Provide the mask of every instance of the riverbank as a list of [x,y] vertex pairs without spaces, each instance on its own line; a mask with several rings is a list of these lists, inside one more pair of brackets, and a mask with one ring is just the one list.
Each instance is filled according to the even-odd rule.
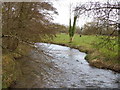
[[[19,80],[16,81],[15,84],[10,87],[10,89],[19,88],[112,88],[114,87],[115,89],[119,87],[119,81],[118,79],[119,73],[115,73],[110,70],[105,70],[91,67],[87,61],[83,58],[87,55],[86,54],[82,52],[78,52],[80,51],[76,49],[71,49],[68,47],[54,44],[40,43],[36,43],[37,50],[38,49],[45,51],[49,51],[49,52],[44,58],[44,54],[40,53],[41,52],[34,50],[36,49],[31,50],[29,57],[25,57],[19,60],[20,64],[21,62],[22,76]],[[49,56],[53,56],[51,57]]]
[[87,61],[88,61],[91,66],[95,66],[95,67],[104,69],[108,69],[118,72],[120,72],[120,61],[118,59],[118,47],[116,46],[114,50],[110,50],[104,47],[100,47],[96,45],[94,45],[98,42],[100,42],[100,39],[95,36],[85,36],[79,37],[79,35],[75,35],[74,40],[72,43],[69,43],[69,36],[66,34],[58,34],[57,37],[56,37],[52,40],[45,40],[45,42],[50,43],[57,44],[70,47],[73,48],[75,48],[83,52],[87,53],[87,56],[85,57]]
[[[43,41],[49,43],[57,44],[70,47],[73,48],[75,48],[83,52],[87,53],[86,59],[92,67],[93,66],[94,66],[98,68],[110,69],[117,72],[120,72],[120,61],[117,60],[117,56],[118,54],[117,49],[118,51],[117,46],[113,51],[106,48],[95,46],[95,44],[98,40],[99,42],[98,38],[95,37],[97,36],[85,36],[79,37],[79,35],[75,35],[73,43],[69,43],[69,36],[65,34],[60,34],[52,40],[48,41],[48,40]],[[4,52],[2,58],[2,70],[3,72],[2,77],[3,75],[2,82],[3,80],[2,86],[3,84],[2,88],[6,88],[8,87],[22,75],[21,69],[22,65],[19,61],[23,56],[27,56],[31,49],[32,48],[27,45],[23,44],[19,44],[18,48],[13,52]],[[29,69],[28,67],[27,69]]]
[[9,50],[4,50],[4,52],[2,54],[2,88],[7,88],[12,84],[18,79],[19,79],[19,78],[22,74],[21,70],[21,66],[19,62],[18,61],[19,59],[25,56],[27,56],[28,53],[31,49],[31,47],[25,44],[21,43],[20,43],[16,50],[12,52],[8,51]]

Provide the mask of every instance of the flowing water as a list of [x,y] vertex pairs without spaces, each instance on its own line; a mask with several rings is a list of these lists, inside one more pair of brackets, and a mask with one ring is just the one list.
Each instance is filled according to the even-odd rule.
[[17,84],[13,86],[18,88],[18,87],[37,88],[120,88],[120,83],[119,78],[120,74],[118,73],[116,73],[110,70],[99,69],[94,67],[89,66],[89,63],[84,59],[86,55],[85,53],[78,51],[80,50],[70,48],[68,47],[52,44],[41,43],[37,43],[35,44],[36,48],[37,48],[41,50],[46,54],[46,52],[48,56],[41,54],[37,51],[31,51],[30,59],[31,57],[32,59],[27,60],[27,63],[25,63],[28,58],[24,58],[23,62],[22,60],[23,65],[22,67],[23,77],[21,77],[25,79],[21,79],[15,83]]

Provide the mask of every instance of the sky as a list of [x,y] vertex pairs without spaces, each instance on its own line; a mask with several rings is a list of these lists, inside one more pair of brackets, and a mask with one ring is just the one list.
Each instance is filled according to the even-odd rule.
[[[69,13],[70,15],[69,11],[70,9],[69,10],[70,4],[71,2],[73,6],[75,6],[79,4],[79,3],[83,3],[91,1],[95,2],[96,1],[104,2],[108,0],[63,0],[65,1],[61,0],[54,0],[53,3],[53,5],[57,10],[59,14],[60,15],[55,15],[54,18],[54,22],[57,23],[65,25],[69,25],[69,16],[70,18]],[[87,22],[93,21],[92,20],[92,18],[89,18],[84,16],[80,16],[77,22],[77,26],[81,27]]]

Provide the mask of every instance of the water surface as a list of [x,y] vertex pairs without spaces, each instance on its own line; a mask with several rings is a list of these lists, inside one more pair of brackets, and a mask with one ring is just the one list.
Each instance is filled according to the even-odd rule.
[[[110,70],[99,69],[94,67],[89,66],[89,63],[84,59],[86,55],[85,53],[78,51],[80,50],[70,48],[68,47],[52,44],[40,43],[36,43],[35,46],[39,49],[41,50],[41,48],[43,52],[49,56],[46,56],[37,52],[38,51],[31,51],[31,56],[29,56],[33,59],[28,61],[30,64],[27,63],[27,66],[31,68],[32,71],[29,72],[30,77],[28,78],[26,73],[24,76],[25,79],[23,84],[23,80],[17,82],[16,86],[14,87],[26,87],[41,88],[45,87],[46,88],[92,88],[120,88],[119,85],[120,85],[119,78],[120,73],[116,73]],[[24,70],[22,71],[25,72]],[[28,82],[25,81],[27,80]],[[24,69],[24,67],[22,68]],[[22,81],[22,85],[21,83]]]

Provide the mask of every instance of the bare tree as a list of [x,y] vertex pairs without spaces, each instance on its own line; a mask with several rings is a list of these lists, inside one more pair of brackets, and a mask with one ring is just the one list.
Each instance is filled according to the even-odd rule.
[[[104,46],[108,44],[109,43],[110,45],[111,43],[113,47],[115,45],[113,44],[112,44],[110,36],[112,35],[117,31],[118,31],[118,35],[120,38],[120,1],[118,0],[109,0],[105,3],[95,2],[89,2],[84,4],[80,4],[77,6],[76,7],[74,10],[79,16],[84,14],[85,15],[91,17],[95,17],[93,18],[97,21],[97,25],[98,27],[100,26],[104,27],[108,32],[108,30],[110,26],[114,27],[114,29],[109,35],[108,34],[106,38],[104,37],[105,38],[101,38],[105,41],[103,42],[99,43],[103,45],[101,46]],[[118,43],[120,44],[120,39],[118,39]]]
[[75,12],[74,12],[73,25],[70,24],[72,24],[71,19],[71,3],[70,5],[70,13],[69,26],[69,31],[70,43],[73,42],[74,35],[76,30],[76,21],[77,23],[78,14]]
[[[52,38],[54,34],[55,36],[55,31],[53,25],[54,24],[50,21],[53,19],[50,13],[47,12],[50,11],[55,14],[57,14],[57,12],[55,8],[50,4],[52,3],[44,2],[4,2],[2,5],[2,35],[3,33],[2,37],[6,37],[11,38],[10,37],[18,39],[20,41],[25,42],[29,44],[33,44],[30,42],[39,42],[44,38],[47,36],[50,36],[48,37]],[[4,45],[4,41],[6,41],[4,38],[3,43]],[[10,44],[9,42],[8,44]],[[11,42],[12,44],[12,41]]]
[[95,2],[89,2],[84,4],[80,4],[77,6],[76,7],[74,11],[77,12],[78,16],[79,15],[85,14],[84,15],[95,17],[93,18],[97,19],[98,23],[98,25],[102,24],[102,25],[104,24],[107,28],[109,24],[110,25],[118,26],[119,22],[118,23],[119,19],[119,15],[120,5],[119,6],[120,2],[120,1],[116,0],[117,1],[112,1],[110,2],[109,0],[105,3]]

